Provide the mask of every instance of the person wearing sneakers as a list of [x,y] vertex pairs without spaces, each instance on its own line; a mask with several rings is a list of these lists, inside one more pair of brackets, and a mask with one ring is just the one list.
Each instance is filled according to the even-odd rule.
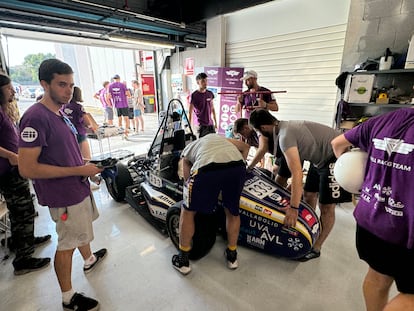
[[[268,111],[264,109],[256,109],[250,114],[249,124],[263,135],[273,140],[274,155],[277,156],[277,151],[279,147],[285,159],[292,177],[291,186],[291,196],[289,208],[287,208],[283,224],[287,227],[292,227],[296,225],[299,211],[298,207],[305,189],[305,201],[313,207],[317,205],[313,201],[319,196],[319,206],[321,214],[322,231],[309,253],[298,260],[306,261],[320,257],[320,252],[323,244],[335,224],[335,208],[337,203],[350,202],[352,199],[352,195],[339,186],[333,174],[333,170],[336,160],[331,144],[331,140],[342,133],[328,126],[313,122],[300,120],[290,121],[279,121]],[[311,163],[304,187],[303,186],[303,169],[302,164],[305,160]]]
[[57,59],[47,59],[42,62],[39,68],[39,79],[44,91],[43,98],[26,110],[20,122],[19,157],[19,171],[22,176],[32,179],[35,191],[40,205],[48,206],[51,217],[56,224],[58,242],[54,260],[55,271],[62,294],[62,302],[64,310],[99,310],[99,302],[73,290],[71,277],[73,252],[78,249],[84,260],[84,272],[89,273],[100,263],[107,253],[106,248],[93,253],[90,244],[94,237],[93,230],[93,222],[99,215],[92,195],[87,177],[94,176],[104,170],[89,162],[84,163],[76,137],[76,129],[67,117],[61,110],[62,105],[71,101],[74,85],[73,69],[67,64]]
[[200,137],[204,136],[211,133],[216,133],[217,125],[216,115],[213,101],[214,99],[214,93],[207,89],[207,83],[208,77],[206,73],[202,72],[196,76],[196,81],[199,88],[191,94],[189,106],[189,114],[188,118],[191,125],[193,118],[193,113],[195,114],[197,123],[197,131]]
[[237,255],[237,243],[240,227],[239,206],[240,196],[244,185],[246,172],[245,163],[250,146],[238,140],[224,138],[216,134],[209,134],[186,146],[182,153],[181,163],[185,182],[183,192],[183,201],[180,218],[179,247],[179,254],[172,256],[172,266],[186,276],[191,270],[189,260],[192,238],[195,231],[194,217],[197,212],[212,214],[217,204],[218,197],[221,192],[226,218],[226,223],[228,246],[225,252],[228,267],[235,270],[238,266]]
[[140,83],[136,80],[132,80],[133,92],[133,104],[134,124],[134,128],[138,134],[139,128],[142,133],[144,130],[144,121],[143,116],[145,109],[145,105],[142,90],[140,86]]
[[10,77],[0,73],[0,193],[5,198],[9,212],[12,236],[7,240],[10,249],[15,251],[15,257],[13,261],[14,271],[14,275],[20,275],[47,267],[50,263],[50,258],[38,258],[32,257],[35,247],[50,240],[51,236],[34,237],[34,223],[35,211],[28,180],[20,175],[17,167],[19,158],[18,153],[18,130],[11,105],[14,99],[15,91],[12,85]]
[[122,129],[122,120],[124,120],[125,125],[124,130],[124,134],[127,136],[129,132],[130,121],[129,120],[129,115],[128,100],[131,96],[130,92],[127,88],[126,85],[120,82],[120,76],[117,74],[113,76],[113,82],[109,85],[108,92],[109,99],[112,101],[113,105],[116,109],[118,118],[118,126]]

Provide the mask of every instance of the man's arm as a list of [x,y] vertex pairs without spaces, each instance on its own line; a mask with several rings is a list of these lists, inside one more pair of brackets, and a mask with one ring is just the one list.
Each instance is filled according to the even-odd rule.
[[62,177],[75,176],[93,176],[100,173],[103,169],[98,168],[95,164],[89,164],[81,166],[71,167],[66,167],[56,166],[45,164],[37,162],[41,152],[41,147],[34,147],[32,148],[19,148],[18,152],[19,156],[18,162],[19,172],[22,177],[33,179],[58,178]]
[[190,172],[192,165],[192,163],[185,157],[180,160],[182,169],[182,173],[184,180],[187,180],[190,176]]
[[267,103],[266,108],[271,111],[278,111],[278,105],[275,99],[271,100],[271,101]]
[[295,227],[298,215],[298,207],[299,207],[303,191],[303,176],[302,165],[299,154],[298,148],[296,147],[291,147],[284,152],[287,164],[292,175],[291,180],[291,194],[290,205],[287,209],[284,221],[284,225],[288,227]]
[[189,120],[189,124],[192,125],[192,116],[194,107],[193,103],[190,103],[189,106],[189,116],[188,114]]
[[218,125],[216,119],[216,115],[214,105],[212,100],[211,103],[211,113],[213,118],[214,124],[214,126],[217,130]]
[[339,156],[349,150],[349,147],[353,145],[346,139],[344,134],[341,134],[332,140],[331,143],[334,153],[337,158],[339,158]]
[[263,135],[260,135],[259,138],[259,145],[253,158],[250,162],[248,169],[253,169],[256,165],[257,163],[261,161],[268,150],[268,138]]
[[104,97],[108,107],[112,107],[112,105],[111,96],[109,92],[106,92]]
[[233,139],[228,138],[227,140],[231,142],[232,144],[236,146],[239,151],[241,152],[244,159],[245,161],[247,158],[250,147],[249,145],[239,140]]
[[237,98],[237,102],[235,106],[235,108],[236,116],[240,118],[242,117],[242,105],[243,95],[239,95]]
[[18,154],[15,153],[9,150],[2,147],[0,147],[0,157],[8,159],[9,163],[12,165],[16,166],[18,163]]

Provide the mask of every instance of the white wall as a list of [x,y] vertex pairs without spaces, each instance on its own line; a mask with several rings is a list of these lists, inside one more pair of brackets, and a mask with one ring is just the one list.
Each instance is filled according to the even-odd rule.
[[279,105],[279,110],[275,115],[282,120],[301,119],[313,121],[332,126],[336,110],[338,89],[335,84],[335,78],[340,74],[350,0],[341,1],[337,0],[281,0],[268,3],[248,9],[229,14],[226,19],[227,40],[226,51],[226,66],[243,67],[247,69],[255,69],[258,73],[258,84],[274,91],[288,91],[284,94],[275,94]]
[[282,34],[302,31],[340,24],[347,23],[350,4],[351,0],[278,0],[243,10],[227,15],[226,20],[227,42],[242,41],[254,38],[260,38]]

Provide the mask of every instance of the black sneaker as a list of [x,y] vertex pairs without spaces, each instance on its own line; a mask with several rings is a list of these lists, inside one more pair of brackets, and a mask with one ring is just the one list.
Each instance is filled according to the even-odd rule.
[[237,269],[238,267],[237,255],[237,251],[236,250],[232,251],[230,249],[226,248],[225,253],[226,258],[227,262],[227,265],[229,269]]
[[96,266],[104,259],[107,254],[107,249],[103,248],[96,252],[94,254],[96,258],[96,261],[92,264],[88,266],[83,269],[85,274],[89,273],[94,270]]
[[75,310],[80,311],[95,310],[99,310],[99,303],[96,299],[90,298],[84,295],[79,293],[75,293],[72,298],[69,304],[62,303],[63,309],[66,310]]
[[[51,240],[51,235],[46,235],[44,236],[34,237],[34,246],[37,247],[42,245],[46,243]],[[8,237],[7,240],[7,247],[8,247],[10,251],[15,251],[15,246],[14,246],[12,237]],[[0,244],[3,246],[5,246],[5,238],[1,239]]]
[[176,255],[173,255],[172,260],[172,264],[174,268],[184,275],[186,275],[191,272],[191,269],[188,257],[187,257],[180,254]]
[[40,270],[48,266],[49,266],[51,258],[36,258],[30,257],[32,258],[23,259],[17,262],[13,262],[14,270],[14,274],[17,275],[22,275],[31,272],[35,271]]

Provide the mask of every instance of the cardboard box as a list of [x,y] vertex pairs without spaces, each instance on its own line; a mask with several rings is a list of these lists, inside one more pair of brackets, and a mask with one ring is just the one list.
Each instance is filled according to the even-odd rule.
[[405,65],[405,69],[413,69],[414,67],[414,34],[413,34],[409,43],[409,48],[407,54]]
[[355,121],[349,121],[345,120],[340,123],[340,129],[345,129],[347,130],[352,129],[355,125]]
[[369,103],[371,98],[375,78],[375,74],[350,74],[347,78],[344,94],[344,100],[350,103]]

